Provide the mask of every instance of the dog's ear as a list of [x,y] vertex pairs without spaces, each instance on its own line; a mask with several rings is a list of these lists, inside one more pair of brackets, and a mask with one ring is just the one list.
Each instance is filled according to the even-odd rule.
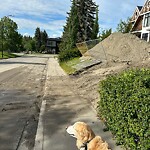
[[95,137],[95,135],[91,128],[90,128],[87,124],[86,127],[83,131],[84,135],[84,140],[83,138],[84,142],[85,142],[89,141]]
[[89,126],[83,122],[77,122],[74,126],[77,134],[76,137],[76,138],[82,142],[83,143],[85,143],[89,141],[93,138],[95,137],[95,135],[91,128],[89,127],[91,126]]
[[87,125],[85,125],[80,129],[82,130],[78,131],[79,136],[77,137],[84,143],[85,143],[89,141],[95,137],[95,135],[91,128]]

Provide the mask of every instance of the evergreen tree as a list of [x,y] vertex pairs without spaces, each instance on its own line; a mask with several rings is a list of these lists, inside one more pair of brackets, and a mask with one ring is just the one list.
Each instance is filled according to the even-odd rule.
[[60,45],[60,50],[68,50],[74,48],[77,41],[77,35],[79,27],[78,17],[77,12],[77,8],[75,4],[75,1],[77,0],[73,0],[72,3],[72,4],[71,8],[70,13],[66,13],[68,14],[68,16],[66,20],[66,25],[64,27],[64,33],[63,31],[62,41]]
[[41,42],[41,32],[39,27],[37,27],[35,33],[35,38],[34,36],[35,40],[35,44],[36,50],[38,52],[40,52]]
[[37,27],[35,33],[34,40],[35,38],[35,43],[36,51],[39,52],[43,52],[46,48],[46,46],[48,35],[45,30],[43,31],[41,31],[39,27]]
[[41,43],[40,52],[42,52],[46,49],[46,45],[48,36],[45,30],[44,31],[43,33],[41,30]]
[[46,45],[48,36],[45,30],[42,32],[41,30],[41,45],[47,46]]
[[76,5],[78,9],[78,14],[77,14],[79,18],[79,24],[80,26],[78,34],[78,42],[87,41],[87,40],[91,40],[93,35],[93,30],[95,22],[95,17],[96,11],[98,6],[91,0],[75,0],[77,1]]
[[96,16],[94,24],[93,29],[92,39],[97,39],[97,35],[99,31],[98,17],[98,5],[96,11]]
[[64,26],[64,30],[62,38],[62,42],[60,46],[61,51],[62,50],[66,50],[74,48],[76,43],[81,42],[92,39],[97,38],[98,30],[98,6],[91,0],[72,0],[72,3],[70,11],[66,20],[66,25]]

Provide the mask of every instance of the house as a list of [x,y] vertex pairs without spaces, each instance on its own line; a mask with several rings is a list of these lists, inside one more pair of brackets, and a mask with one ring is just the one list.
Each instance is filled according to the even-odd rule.
[[47,40],[46,49],[46,53],[54,54],[58,54],[59,52],[59,45],[61,41],[61,38],[48,38]]
[[131,33],[135,34],[136,35],[140,38],[146,40],[148,42],[150,42],[150,0],[146,0],[145,4],[142,6],[137,6],[135,10],[131,19],[132,26]]

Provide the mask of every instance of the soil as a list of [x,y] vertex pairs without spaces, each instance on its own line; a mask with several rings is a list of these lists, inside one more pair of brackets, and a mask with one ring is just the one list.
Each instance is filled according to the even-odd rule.
[[123,63],[114,63],[100,64],[93,67],[85,70],[81,73],[73,76],[70,76],[74,82],[76,86],[76,89],[78,89],[78,93],[84,98],[91,101],[92,104],[95,109],[97,109],[97,103],[99,100],[99,82],[102,80],[106,79],[106,77],[110,75],[114,75],[119,73],[128,69],[139,68],[150,68],[150,59],[146,59],[148,60],[138,63],[131,64]]
[[139,62],[147,59],[150,55],[149,56],[150,50],[150,44],[145,41],[140,39],[134,35],[133,34],[125,33],[127,34],[118,33],[114,33],[109,36],[109,37],[105,39],[87,52],[89,55],[97,59],[109,61],[126,62]]
[[97,108],[97,103],[99,100],[99,82],[104,79],[109,75],[113,75],[121,72],[128,69],[135,68],[150,68],[150,44],[140,39],[134,35],[127,33],[128,34],[117,33],[113,33],[107,38],[85,53],[83,57],[80,59],[85,60],[89,59],[94,60],[99,60],[103,63],[101,63],[92,67],[88,69],[87,68],[82,70],[82,72],[77,74],[73,76],[72,77],[80,94],[85,98],[90,100],[94,108]]

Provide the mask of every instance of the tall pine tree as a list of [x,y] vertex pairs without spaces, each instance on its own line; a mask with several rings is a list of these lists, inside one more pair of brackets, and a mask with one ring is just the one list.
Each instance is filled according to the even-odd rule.
[[60,46],[61,51],[62,50],[66,50],[74,48],[76,43],[85,41],[97,38],[98,30],[98,6],[91,0],[74,0],[70,1],[72,2],[71,8],[66,21],[66,25],[64,26],[64,30],[62,38],[62,42]]
[[44,31],[40,31],[40,29],[41,28],[37,27],[35,33],[35,38],[34,36],[35,41],[35,45],[37,53],[38,52],[43,52],[46,48],[46,46],[48,35],[44,29]]
[[36,51],[39,52],[40,52],[41,42],[41,32],[39,27],[37,27],[35,33],[35,43]]
[[66,25],[64,26],[64,30],[62,38],[62,42],[60,46],[61,50],[66,50],[74,48],[77,41],[77,35],[79,27],[79,25],[77,11],[76,3],[74,2],[77,0],[73,0],[72,3],[71,9],[69,13],[68,14],[67,12],[68,16],[66,20]]
[[97,9],[98,6],[91,0],[76,0],[76,5],[78,9],[78,14],[77,14],[79,18],[79,24],[80,28],[79,26],[78,38],[78,42],[82,42],[84,41],[91,40],[93,35],[93,30],[95,21],[95,17]]
[[96,12],[96,17],[94,23],[92,34],[92,39],[97,39],[97,37],[99,30],[98,17],[98,7],[97,5]]

